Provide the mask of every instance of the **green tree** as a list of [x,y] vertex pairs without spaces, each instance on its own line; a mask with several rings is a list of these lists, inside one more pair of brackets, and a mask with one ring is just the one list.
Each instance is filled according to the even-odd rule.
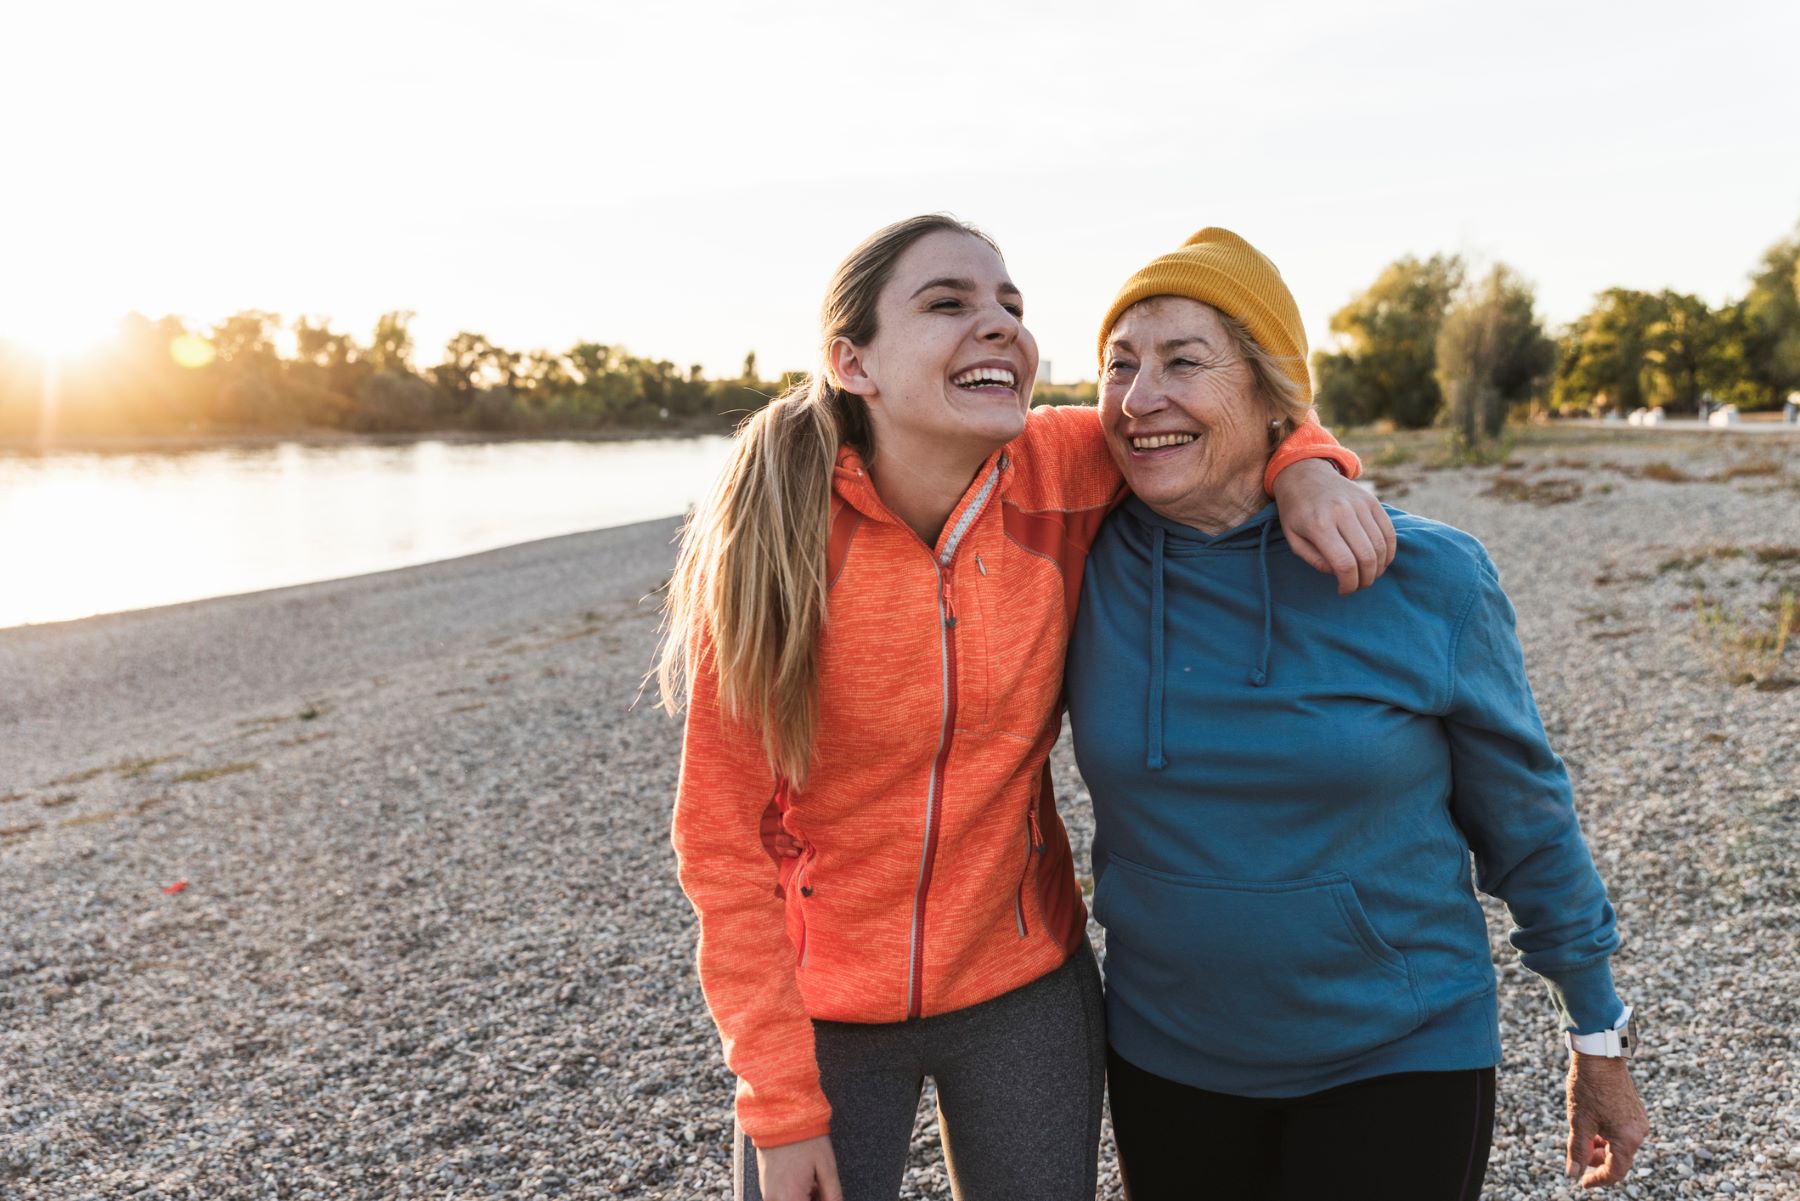
[[586,384],[619,370],[622,356],[618,348],[591,342],[582,342],[570,349],[565,357],[569,360],[581,382]]
[[1709,390],[1715,374],[1713,367],[1721,332],[1717,317],[1704,301],[1692,295],[1665,291],[1655,296],[1662,313],[1645,331],[1645,359],[1651,376],[1650,401],[1678,411],[1697,412],[1701,395]]
[[210,338],[220,363],[241,369],[254,368],[272,368],[277,359],[273,335],[280,325],[279,316],[258,310],[244,310],[227,317],[212,328]]
[[356,396],[357,406],[349,421],[354,428],[369,432],[414,432],[429,429],[433,422],[436,392],[430,383],[414,375],[388,371],[370,373],[361,383]]
[[639,377],[621,348],[592,342],[582,342],[571,348],[565,356],[576,379],[576,390],[569,403],[571,408],[588,420],[603,424],[610,424],[638,405],[642,394]]
[[1448,307],[1464,280],[1464,265],[1458,256],[1435,255],[1424,261],[1408,256],[1389,265],[1367,291],[1334,314],[1329,325],[1339,344],[1338,351],[1322,351],[1313,358],[1318,381],[1317,401],[1325,420],[1335,425],[1359,425],[1386,418],[1408,429],[1430,425],[1442,406],[1443,396],[1434,374],[1438,333]]
[[1752,278],[1750,289],[1743,301],[1743,345],[1745,365],[1760,391],[1759,406],[1778,407],[1789,392],[1800,388],[1800,227],[1795,234],[1770,247]]
[[210,425],[244,428],[271,428],[281,424],[283,416],[278,380],[281,367],[273,336],[281,324],[278,316],[258,310],[244,310],[227,317],[212,328],[210,338],[217,357],[208,370],[217,386],[206,415]]
[[1736,404],[1741,408],[1754,408],[1767,402],[1767,390],[1758,380],[1750,362],[1751,323],[1744,300],[1716,310],[1713,319],[1713,341],[1702,363],[1701,384],[1703,391],[1710,392],[1718,402]]
[[574,394],[577,383],[565,356],[542,349],[527,352],[520,357],[515,383],[515,388],[540,418],[548,416],[551,408]]
[[1435,375],[1447,403],[1446,415],[1454,436],[1465,446],[1477,446],[1499,435],[1511,407],[1539,400],[1554,363],[1555,346],[1545,335],[1536,312],[1533,287],[1504,264],[1497,264],[1480,283],[1466,291],[1444,316],[1435,350]]
[[335,333],[331,330],[329,319],[323,317],[315,319],[302,316],[294,321],[297,361],[329,369],[341,369],[357,358],[358,350],[352,337],[346,333]]
[[333,332],[328,319],[300,317],[294,323],[296,358],[286,365],[283,404],[307,426],[343,427],[355,424],[356,397],[362,378],[373,370],[359,358],[359,350],[350,334]]
[[480,429],[498,431],[520,428],[532,415],[520,366],[526,357],[507,349],[481,334],[462,330],[447,342],[443,361],[429,372],[439,391],[441,407]]
[[1666,315],[1658,296],[1616,287],[1598,294],[1593,308],[1569,326],[1559,341],[1553,400],[1559,408],[1612,408],[1626,413],[1648,405],[1653,385],[1648,376],[1652,341],[1650,331]]
[[366,357],[377,373],[412,374],[411,357],[413,350],[413,340],[409,327],[415,312],[399,310],[382,314],[378,319]]
[[497,366],[497,357],[505,353],[484,335],[462,330],[446,343],[443,361],[430,371],[434,381],[459,402],[466,402],[481,386],[494,386],[503,377]]

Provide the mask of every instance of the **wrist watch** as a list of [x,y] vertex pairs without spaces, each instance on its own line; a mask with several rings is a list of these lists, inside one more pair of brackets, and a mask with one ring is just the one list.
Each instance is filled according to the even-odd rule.
[[1612,1029],[1586,1034],[1565,1033],[1569,1050],[1588,1056],[1629,1059],[1635,1055],[1639,1038],[1638,1031],[1632,1027],[1633,1008],[1627,1004],[1622,1015]]

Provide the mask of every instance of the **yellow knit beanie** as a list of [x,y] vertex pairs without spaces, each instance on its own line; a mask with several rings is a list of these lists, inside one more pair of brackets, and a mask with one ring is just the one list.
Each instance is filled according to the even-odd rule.
[[1110,331],[1124,311],[1142,300],[1163,295],[1187,297],[1206,304],[1242,322],[1259,345],[1278,361],[1285,374],[1298,386],[1301,398],[1310,404],[1312,386],[1307,367],[1307,340],[1297,305],[1274,263],[1238,235],[1222,228],[1205,227],[1188,238],[1180,249],[1158,257],[1130,277],[1116,297],[1101,324],[1098,347],[1102,370],[1105,364],[1105,348]]

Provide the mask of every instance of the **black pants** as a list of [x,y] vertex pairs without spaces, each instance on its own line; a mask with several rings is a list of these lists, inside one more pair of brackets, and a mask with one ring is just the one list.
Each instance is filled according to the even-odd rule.
[[[953,1197],[963,1201],[1091,1201],[1095,1194],[1105,1068],[1104,1013],[1099,968],[1085,942],[1063,966],[1009,993],[958,1011],[912,1021],[870,1025],[815,1021],[815,1048],[823,1090],[832,1106],[830,1135],[845,1201],[895,1201],[901,1187],[924,1078],[930,1076],[937,1086],[938,1120]],[[739,1129],[734,1167],[735,1195],[742,1201],[761,1201],[754,1149]]]
[[1108,1080],[1111,1114],[1127,1197],[1132,1201],[1363,1201],[1474,1201],[1479,1197],[1491,1143],[1495,1108],[1495,1069],[1405,1073],[1376,1077],[1297,1098],[1247,1098],[1206,1091],[1162,1078],[1127,1061],[1108,1048]]

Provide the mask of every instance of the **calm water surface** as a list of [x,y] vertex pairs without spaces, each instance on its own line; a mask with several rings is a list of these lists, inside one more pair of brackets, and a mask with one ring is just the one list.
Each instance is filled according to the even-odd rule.
[[463,555],[525,541],[677,514],[701,498],[724,461],[729,439],[707,437],[610,443],[524,442],[457,444],[429,441],[399,446],[309,447],[291,443],[265,448],[154,454],[0,455],[0,627],[73,618],[367,573]]

